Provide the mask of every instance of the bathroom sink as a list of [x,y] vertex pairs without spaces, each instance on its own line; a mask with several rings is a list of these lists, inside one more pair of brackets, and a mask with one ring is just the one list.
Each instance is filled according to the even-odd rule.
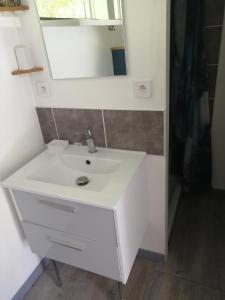
[[106,185],[110,181],[112,173],[116,171],[120,166],[120,161],[118,160],[107,159],[99,158],[94,155],[90,156],[71,154],[67,154],[66,153],[55,155],[49,159],[49,163],[41,167],[28,177],[28,179],[33,180],[55,184],[68,186],[72,187],[76,187],[78,186],[76,182],[77,179],[84,176],[88,179],[88,183],[78,188],[100,192]]
[[3,182],[2,185],[8,189],[17,209],[27,239],[33,252],[41,257],[45,257],[101,275],[126,284],[136,256],[141,246],[149,222],[148,183],[146,154],[142,152],[129,151],[99,148],[97,152],[90,154],[86,146],[65,145],[65,147],[48,145],[48,148]]
[[[126,189],[138,168],[142,163],[145,164],[144,160],[147,154],[143,152],[119,150],[102,148],[98,148],[98,152],[93,154],[89,154],[87,147],[71,145],[59,153],[52,153],[47,149],[11,176],[2,183],[3,186],[11,189],[49,196],[76,201],[84,202],[91,204],[103,206],[107,208],[111,208],[115,206],[117,201]],[[84,185],[77,185],[77,179],[80,183],[80,177],[88,180]]]
[[119,167],[121,162],[117,160],[108,159],[104,159],[95,157],[74,155],[68,154],[64,154],[59,156],[60,163],[64,165],[65,167],[82,172],[100,174],[104,175],[105,174],[109,174],[114,172]]

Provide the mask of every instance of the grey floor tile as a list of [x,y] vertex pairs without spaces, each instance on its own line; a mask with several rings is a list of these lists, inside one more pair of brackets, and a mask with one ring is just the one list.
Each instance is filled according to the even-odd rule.
[[190,196],[184,198],[181,202],[177,216],[175,221],[174,228],[170,242],[168,259],[165,264],[157,264],[155,269],[161,271],[179,276],[186,279],[190,280],[216,288],[225,289],[225,239],[220,237],[225,236],[225,223],[224,219],[225,211],[225,200],[221,200],[225,195],[214,192],[210,194]]
[[225,292],[221,291],[221,300],[225,300]]
[[113,281],[93,274],[89,272],[83,271],[73,267],[67,265],[63,265],[59,268],[60,270],[60,274],[64,285],[60,288],[56,286],[56,282],[54,272],[50,265],[39,279],[35,285],[29,292],[26,296],[24,300],[89,300],[93,299],[106,300],[110,300],[112,297],[113,285]]
[[154,271],[155,266],[154,263],[144,258],[137,258],[135,263],[132,269],[130,276],[123,293],[125,299],[134,300],[140,300],[145,299],[146,291],[150,289],[151,289],[152,286],[155,280],[156,273]]
[[146,290],[145,298],[142,299],[148,300],[146,299],[155,300],[220,300],[220,294],[219,290],[214,289],[191,282],[169,274],[162,273],[158,273],[155,277],[155,281],[149,290]]
[[[115,299],[115,282],[109,279],[84,271],[78,269],[67,265],[63,265],[59,268],[63,284],[62,288],[57,288],[53,269],[50,264],[46,270],[35,285],[26,296],[24,300],[96,300],[111,300]],[[145,291],[149,286],[149,282],[154,279],[154,263],[144,258],[137,258],[129,280],[123,292],[125,297],[128,299],[143,299]]]

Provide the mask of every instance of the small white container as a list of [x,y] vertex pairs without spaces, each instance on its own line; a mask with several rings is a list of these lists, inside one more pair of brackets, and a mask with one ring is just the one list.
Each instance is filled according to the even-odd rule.
[[47,144],[47,146],[49,153],[54,154],[60,153],[64,151],[63,150],[67,148],[69,144],[69,142],[65,140],[52,140],[51,142]]
[[31,50],[27,47],[23,45],[18,45],[20,46],[15,46],[14,50],[15,52],[18,68],[20,70],[28,70],[33,68],[34,66],[33,60],[32,59]]

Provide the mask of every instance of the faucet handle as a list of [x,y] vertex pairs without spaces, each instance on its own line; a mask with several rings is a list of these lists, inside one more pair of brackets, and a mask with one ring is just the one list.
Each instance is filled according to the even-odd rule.
[[80,140],[85,140],[91,138],[93,136],[92,132],[90,128],[86,128],[88,129],[80,130],[76,131],[75,134],[76,136],[83,136],[83,138],[81,137]]
[[91,138],[93,136],[92,133],[91,129],[87,128],[89,129],[85,129],[84,131],[84,135],[86,139]]
[[84,137],[80,140],[85,140],[87,144],[88,148],[88,152],[91,153],[96,153],[97,151],[93,137],[92,132],[90,128],[83,130],[81,133],[81,131],[74,133],[77,135],[83,136]]

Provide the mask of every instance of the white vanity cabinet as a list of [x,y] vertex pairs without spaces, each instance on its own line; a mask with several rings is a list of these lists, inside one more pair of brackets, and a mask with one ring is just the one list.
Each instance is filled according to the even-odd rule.
[[72,203],[68,201],[24,192],[18,191],[13,191],[14,197],[23,221],[29,222],[36,224],[62,232],[83,237],[92,240],[115,246],[117,245],[113,211],[74,202]]
[[[31,168],[31,166],[40,168],[41,160],[46,164],[44,157],[48,159],[48,154],[43,154],[37,159],[24,167],[3,183],[9,190],[14,202],[24,230],[32,251],[41,257],[45,257],[83,269],[112,279],[126,284],[135,259],[142,242],[148,223],[147,179],[144,154],[125,152],[116,152],[115,156],[121,164],[109,180],[107,187],[98,192],[83,190],[30,180],[29,177],[36,168]],[[81,200],[81,196],[86,196],[87,200]]]
[[26,222],[22,223],[25,232],[30,244],[32,251],[42,257],[46,257],[93,272],[116,280],[121,281],[121,277],[118,254],[118,248],[107,244],[92,240],[86,239],[80,236],[73,235],[36,225]]
[[30,244],[32,251],[42,257],[46,257],[72,265],[117,280],[121,281],[121,275],[119,269],[118,249],[117,244],[116,230],[113,211],[94,207],[76,203],[69,203],[68,201],[17,191],[13,191],[14,198],[20,214],[24,230]]

